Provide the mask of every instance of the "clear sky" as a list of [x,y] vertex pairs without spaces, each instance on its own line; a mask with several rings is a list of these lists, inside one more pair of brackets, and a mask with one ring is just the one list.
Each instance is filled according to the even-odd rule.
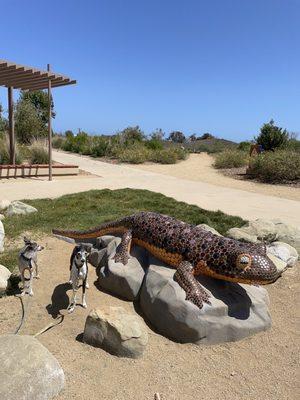
[[[263,123],[273,118],[277,124],[291,131],[300,132],[300,0],[97,0],[28,0],[0,0],[1,19],[0,28],[0,58],[42,68],[51,63],[53,70],[78,79],[78,86],[55,89],[54,97],[57,114],[54,126],[57,131],[80,128],[92,133],[111,133],[130,125],[139,125],[147,134],[160,127],[168,133],[172,130],[181,130],[186,134],[210,132],[217,136],[235,140],[251,139]],[[5,88],[0,87],[0,100],[6,108],[7,104]]]

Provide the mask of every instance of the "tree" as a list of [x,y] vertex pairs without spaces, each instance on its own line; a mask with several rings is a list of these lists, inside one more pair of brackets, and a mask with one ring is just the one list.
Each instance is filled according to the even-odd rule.
[[[29,92],[21,91],[20,96],[20,100],[29,101],[30,101],[36,110],[39,118],[40,118],[41,122],[46,125],[48,122],[48,110],[49,106],[48,93],[41,90],[40,90]],[[53,99],[51,99],[51,112],[52,118],[55,118],[56,114],[54,111],[54,106]]]
[[8,124],[6,119],[2,116],[3,110],[3,108],[1,104],[0,105],[0,139],[3,136],[8,127]]
[[165,135],[165,134],[162,129],[156,129],[155,131],[151,133],[150,137],[153,141],[154,140],[162,141]]
[[189,136],[189,141],[192,142],[196,141],[197,139],[196,134],[193,134]]
[[121,133],[121,137],[124,143],[128,145],[128,144],[132,144],[136,142],[142,142],[145,138],[144,132],[138,127],[140,126],[135,126],[133,127],[128,127],[124,129]]
[[178,131],[174,131],[172,132],[171,132],[169,136],[169,140],[170,140],[176,143],[182,143],[186,140],[185,136],[182,132]]
[[289,138],[289,135],[286,129],[276,126],[273,119],[269,123],[265,123],[260,130],[259,136],[255,138],[257,144],[262,145],[263,149],[267,151],[269,150],[273,151],[277,148],[281,148],[286,146]]
[[211,134],[209,133],[204,133],[200,138],[199,136],[199,140],[212,139],[215,137]]
[[16,134],[17,138],[20,143],[28,144],[32,143],[33,140],[47,135],[47,130],[41,119],[38,114],[35,107],[30,101],[21,99],[17,103],[16,107],[15,120],[15,126]]

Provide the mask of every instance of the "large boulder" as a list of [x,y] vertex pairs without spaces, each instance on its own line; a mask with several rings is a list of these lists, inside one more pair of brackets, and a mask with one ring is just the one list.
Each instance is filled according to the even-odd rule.
[[39,211],[35,208],[31,206],[20,201],[13,201],[9,206],[5,212],[6,216],[19,215],[25,215],[31,213],[33,213]]
[[0,253],[4,251],[4,244],[5,232],[4,227],[2,222],[0,220]]
[[128,299],[139,301],[142,312],[159,333],[179,342],[191,342],[199,344],[211,344],[238,340],[269,328],[271,323],[268,307],[268,295],[266,290],[258,286],[243,285],[202,277],[200,281],[211,295],[211,306],[205,305],[201,310],[192,303],[185,300],[186,295],[184,291],[173,279],[175,270],[160,262],[145,250],[135,245],[131,252],[131,258],[126,266],[114,262],[113,257],[120,242],[120,238],[108,241],[106,252],[97,268],[99,286],[106,289],[114,295]]
[[44,400],[51,399],[57,395],[64,387],[64,374],[62,369],[58,362],[52,354],[36,339],[31,336],[11,335],[2,335],[0,338],[0,359],[1,363],[0,374],[0,398],[4,400]]
[[100,287],[126,300],[135,300],[139,293],[145,275],[144,268],[147,267],[147,261],[148,253],[140,247],[134,246],[131,252],[132,257],[130,257],[126,265],[115,261],[113,258],[119,245],[120,245],[121,239],[117,237],[110,241],[105,252],[102,257],[99,254],[103,249],[99,251],[98,256],[99,255],[100,263],[96,270],[98,277],[98,283]]
[[0,296],[2,296],[10,286],[9,279],[11,275],[11,273],[5,266],[1,265],[0,266]]
[[200,344],[213,344],[239,340],[265,330],[272,326],[268,307],[269,301],[267,291],[261,287],[232,283],[205,277],[198,278],[200,282],[210,294],[211,305],[205,304],[201,310],[192,303],[185,300],[186,295],[183,289],[173,279],[174,271],[153,259],[152,260],[142,288],[140,299],[140,305],[144,314],[158,332],[176,341],[184,343],[189,342]]
[[141,357],[145,349],[148,342],[148,336],[147,331],[143,323],[137,315],[129,314],[121,307],[108,307],[103,310],[95,309],[91,311],[86,320],[83,337],[83,341],[96,347],[100,347],[109,352],[120,357],[137,358]]
[[11,201],[5,199],[1,199],[3,200],[0,200],[0,211],[3,211],[7,209],[11,203]]
[[283,222],[278,219],[270,220],[258,219],[253,221],[249,221],[246,225],[240,228],[232,228],[228,230],[227,235],[231,238],[247,242],[253,242],[264,241],[270,243],[276,241],[280,241],[289,244],[295,248],[299,253],[300,249],[300,229],[291,225],[287,224]]

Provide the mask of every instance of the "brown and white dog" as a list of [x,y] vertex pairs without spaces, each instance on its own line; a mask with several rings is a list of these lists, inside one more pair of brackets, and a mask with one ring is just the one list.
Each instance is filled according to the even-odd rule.
[[[44,247],[39,245],[35,242],[25,237],[23,237],[25,245],[19,253],[19,269],[23,286],[21,295],[28,294],[31,296],[33,296],[32,282],[33,278],[39,279],[38,269],[37,256],[38,252],[44,249]],[[29,279],[25,278],[26,270],[29,274]],[[26,285],[26,281],[29,283]],[[35,269],[35,275],[34,272],[34,267]]]
[[87,282],[88,276],[88,257],[92,249],[92,245],[88,244],[81,243],[76,245],[71,255],[70,262],[70,279],[69,281],[72,285],[73,292],[72,299],[68,308],[69,313],[73,312],[76,306],[77,302],[77,292],[79,288],[79,281],[82,281],[82,307],[86,308],[87,306],[85,294],[85,290],[89,287]]

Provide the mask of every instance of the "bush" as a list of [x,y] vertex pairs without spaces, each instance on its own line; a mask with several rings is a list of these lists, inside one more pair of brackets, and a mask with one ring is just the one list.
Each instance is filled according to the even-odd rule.
[[[9,164],[10,164],[9,144],[9,142],[5,140],[5,137],[4,139],[0,140],[0,165]],[[23,161],[24,157],[21,150],[20,151],[20,146],[17,145],[16,148],[16,156],[15,162],[16,160],[16,164],[21,164]]]
[[29,160],[30,164],[48,164],[49,162],[49,160],[48,151],[43,147],[41,145],[35,144],[36,145],[32,145],[29,149]]
[[60,149],[58,148],[62,148],[65,140],[65,138],[61,136],[54,136],[52,140],[52,144],[53,148]]
[[292,151],[284,150],[278,150],[274,152],[268,152],[260,154],[256,156],[251,159],[250,164],[248,171],[250,175],[264,182],[273,183],[282,183],[290,181],[295,181],[300,179],[300,154],[296,152]]
[[177,153],[176,153],[175,149],[169,148],[171,149],[166,149],[155,151],[153,151],[151,155],[150,160],[157,163],[166,164],[175,164],[178,159]]
[[145,142],[145,145],[148,149],[153,150],[161,150],[163,149],[163,145],[162,141],[154,138],[151,139]]
[[107,151],[109,146],[109,140],[103,137],[94,137],[93,140],[91,148],[91,155],[94,157],[103,157],[107,155]]
[[298,152],[300,152],[300,141],[296,139],[290,139],[287,144],[286,148],[293,151]]
[[47,135],[47,131],[45,127],[39,117],[37,112],[35,108],[31,102],[27,100],[22,100],[17,103],[15,117],[15,129],[17,138],[20,143],[26,144],[30,144],[36,139]]
[[184,143],[186,139],[184,134],[182,132],[178,131],[174,131],[172,132],[171,132],[169,136],[169,140],[170,140],[176,143]]
[[144,163],[148,158],[149,160],[149,150],[144,147],[145,146],[139,145],[135,145],[130,147],[122,149],[119,153],[117,158],[122,162],[137,164]]
[[213,166],[218,169],[227,168],[237,168],[245,166],[248,162],[248,158],[246,153],[238,150],[226,150],[216,155],[215,160]]
[[134,127],[128,127],[124,129],[121,133],[122,142],[127,145],[129,145],[133,144],[137,142],[142,142],[145,138],[145,136],[143,132],[139,127],[140,126],[136,126]]
[[257,144],[262,145],[264,150],[268,151],[270,150],[274,151],[275,149],[282,148],[286,146],[289,138],[289,134],[286,130],[275,125],[273,119],[268,123],[263,125],[257,138],[255,138]]
[[240,142],[237,148],[239,150],[244,151],[248,153],[250,152],[250,150],[252,143],[247,141],[244,141]]

